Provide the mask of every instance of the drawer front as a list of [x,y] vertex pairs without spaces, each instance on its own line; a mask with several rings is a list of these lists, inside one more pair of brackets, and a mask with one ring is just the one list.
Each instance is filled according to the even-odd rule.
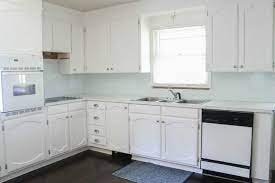
[[107,141],[105,137],[101,137],[92,135],[89,135],[89,143],[92,144],[100,145],[105,146],[107,145]]
[[103,102],[92,101],[88,101],[88,108],[90,109],[105,110],[105,103]]
[[160,106],[156,106],[144,105],[133,105],[133,104],[129,106],[129,112],[132,113],[138,113],[147,114],[160,115]]
[[88,130],[90,135],[93,135],[105,137],[106,135],[105,128],[103,127],[93,125],[89,125]]
[[168,107],[162,107],[161,111],[163,116],[170,116],[186,118],[194,119],[198,119],[199,117],[199,111],[198,109],[184,108]]
[[71,111],[86,110],[86,107],[85,102],[75,102],[77,103],[72,103],[68,104],[68,110]]
[[48,115],[58,114],[63,113],[67,113],[68,111],[68,105],[66,104],[62,105],[50,106],[48,108]]
[[89,110],[88,113],[88,124],[91,125],[95,125],[104,126],[105,124],[105,111],[99,110]]

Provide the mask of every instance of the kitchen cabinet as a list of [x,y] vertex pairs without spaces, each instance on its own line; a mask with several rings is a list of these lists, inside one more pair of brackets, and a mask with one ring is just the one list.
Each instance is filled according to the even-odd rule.
[[70,150],[69,137],[69,117],[67,113],[64,113],[60,114],[52,115],[48,116],[49,129],[50,147],[50,155],[52,156],[56,156],[64,153]]
[[131,154],[138,155],[146,157],[155,158],[160,158],[161,154],[161,131],[160,116],[143,114],[130,114],[130,150]]
[[5,168],[3,167],[5,167],[4,152],[4,139],[3,137],[4,133],[3,135],[2,123],[0,123],[0,176],[1,178],[4,174]]
[[2,24],[0,31],[0,54],[8,54],[12,55],[17,54],[29,54],[38,56],[42,56],[42,19],[41,21],[42,13],[42,0],[30,0],[26,1],[1,1],[0,4],[1,9],[0,14],[0,21]]
[[75,74],[84,73],[85,69],[84,47],[84,28],[82,25],[72,24],[72,48],[70,56],[70,59],[59,62],[60,66],[59,64],[60,72],[63,74]]
[[5,146],[5,150],[7,169],[8,172],[11,172],[39,162],[46,159],[46,153],[47,155],[46,146],[46,131],[47,127],[46,122],[46,118],[44,113],[38,114],[8,120],[4,122],[4,132]]
[[52,18],[49,18],[44,15],[43,20],[43,51],[46,52],[68,53],[70,53],[72,48],[71,43],[71,30],[72,32],[71,24],[60,20],[56,20]]
[[69,113],[70,121],[69,119],[70,135],[70,142],[71,150],[77,149],[86,145],[87,145],[87,129],[86,116],[86,112],[84,111],[75,111]]
[[207,27],[208,35],[208,52],[207,50],[208,57],[207,70],[215,72],[272,72],[273,58],[273,1],[269,0],[258,1],[256,0],[235,0],[231,1],[223,0],[208,0],[208,23]]
[[179,163],[194,166],[198,166],[198,120],[191,119],[187,119],[171,117],[162,117],[162,159]]
[[128,104],[114,103],[107,103],[106,106],[106,124],[107,134],[108,144],[109,148],[113,151],[125,153],[129,153],[129,133],[128,112]]
[[140,52],[139,45],[140,47],[139,30],[139,22],[138,18],[134,17],[122,18],[124,19],[117,20],[90,22],[89,23],[86,29],[86,55],[87,73],[125,73],[140,72]]

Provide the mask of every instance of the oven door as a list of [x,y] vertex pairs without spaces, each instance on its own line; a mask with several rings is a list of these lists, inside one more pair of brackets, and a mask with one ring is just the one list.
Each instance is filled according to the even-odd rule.
[[2,112],[5,112],[31,108],[40,107],[44,106],[44,100],[43,77],[43,72],[3,72],[2,75],[2,96],[3,100],[2,104],[3,110]]

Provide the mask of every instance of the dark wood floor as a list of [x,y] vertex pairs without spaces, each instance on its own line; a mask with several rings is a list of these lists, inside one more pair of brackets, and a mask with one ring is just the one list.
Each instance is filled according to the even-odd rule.
[[[111,156],[106,155],[94,152],[85,152],[73,157],[33,172],[26,175],[10,181],[7,183],[130,183],[128,181],[112,176],[112,172],[121,168],[131,162],[129,157],[117,155]],[[232,181],[227,181],[219,179],[212,178],[197,174],[193,174],[187,182],[188,183],[232,183]],[[271,182],[275,183],[275,181]]]

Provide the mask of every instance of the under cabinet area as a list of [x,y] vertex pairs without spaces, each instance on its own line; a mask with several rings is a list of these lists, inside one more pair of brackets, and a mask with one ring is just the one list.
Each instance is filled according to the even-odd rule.
[[87,145],[87,132],[86,111],[86,107],[85,102],[77,102],[75,103],[51,106],[48,107],[48,113],[49,135],[49,144],[50,148],[49,152],[51,156],[55,156],[63,154],[71,150],[78,149]]
[[40,113],[29,116],[13,119],[8,120],[3,122],[4,126],[5,151],[6,165],[6,169],[8,173],[12,172],[19,169],[29,166],[42,161],[46,159],[47,155],[46,144],[46,131],[47,127],[46,122],[46,117],[44,113]]
[[156,106],[130,104],[130,143],[131,153],[135,155],[150,158],[155,158],[166,161],[186,165],[198,167],[199,165],[199,116],[199,110],[190,108],[164,107]]

